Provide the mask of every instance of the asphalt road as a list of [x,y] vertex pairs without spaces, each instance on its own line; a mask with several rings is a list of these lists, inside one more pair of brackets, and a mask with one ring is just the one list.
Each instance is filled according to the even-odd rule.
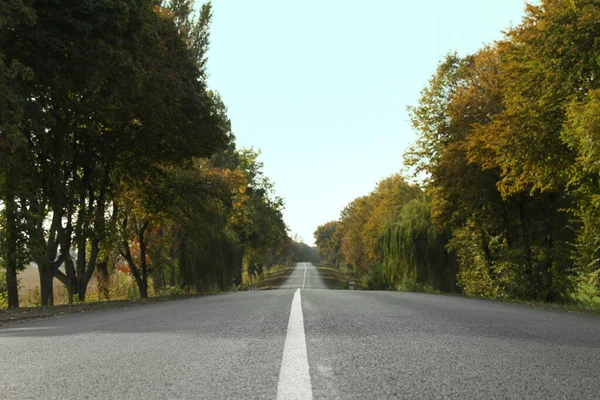
[[327,287],[322,280],[318,271],[311,263],[298,263],[296,267],[285,283],[281,287],[281,289],[327,289]]
[[600,317],[542,310],[482,300],[409,293],[324,290],[316,269],[312,265],[300,263],[282,290],[233,293],[78,315],[71,315],[9,325],[0,328],[0,399],[43,398],[144,398],[281,398],[298,396],[309,398],[551,398],[600,399]]

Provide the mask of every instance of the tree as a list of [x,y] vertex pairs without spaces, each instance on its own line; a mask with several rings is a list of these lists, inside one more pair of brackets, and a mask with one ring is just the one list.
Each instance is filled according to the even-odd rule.
[[339,262],[341,261],[340,254],[340,238],[338,233],[339,221],[331,221],[319,226],[318,226],[314,233],[315,242],[319,253],[319,256],[327,262],[335,265],[339,267]]
[[[565,159],[552,161],[554,157],[561,157],[560,144],[546,142],[531,146],[531,137],[551,136],[548,126],[555,124],[555,113],[543,107],[530,116],[533,106],[523,107],[522,93],[534,93],[544,83],[527,75],[528,71],[535,75],[539,72],[524,60],[515,62],[526,47],[507,41],[463,59],[451,56],[443,63],[422,96],[419,106],[411,109],[414,125],[422,134],[417,144],[408,154],[407,161],[428,174],[427,191],[431,198],[433,219],[438,226],[453,230],[449,246],[457,252],[461,267],[459,278],[467,293],[494,296],[503,296],[553,300],[566,297],[571,289],[570,278],[572,272],[569,247],[572,232],[564,229],[571,217],[562,210],[569,208],[570,199],[566,193],[564,181],[552,168],[563,168]],[[539,170],[539,154],[550,154],[548,169]],[[536,183],[531,179],[532,175],[540,179]],[[517,86],[520,79],[524,86]]]
[[6,283],[8,308],[18,308],[19,304],[17,281],[17,271],[21,269],[27,258],[24,244],[25,240],[23,233],[23,218],[18,202],[19,197],[23,190],[22,180],[27,176],[26,172],[20,167],[24,158],[24,149],[26,144],[20,134],[21,122],[25,113],[26,103],[23,97],[23,84],[33,78],[31,69],[21,63],[19,59],[14,57],[10,51],[10,33],[18,26],[30,26],[35,23],[36,16],[29,4],[20,0],[7,0],[0,5],[0,170],[0,197],[3,203],[2,218],[1,257],[2,267],[6,269]]
[[445,292],[452,292],[457,290],[456,283],[457,263],[454,257],[445,250],[450,236],[446,233],[440,234],[431,219],[429,203],[424,195],[406,202],[396,219],[387,222],[382,237],[383,245],[383,272],[385,279],[389,286],[412,290],[428,287]]
[[567,107],[567,117],[562,134],[562,138],[569,147],[578,154],[570,176],[570,182],[577,200],[577,205],[574,212],[583,223],[582,229],[578,232],[577,251],[575,257],[580,267],[589,277],[589,282],[595,286],[597,291],[600,291],[600,205],[598,201],[600,197],[600,191],[598,183],[600,176],[600,170],[598,160],[600,160],[600,149],[598,145],[600,141],[600,122],[598,115],[600,108],[600,92],[597,88],[590,91],[584,100],[575,100]]

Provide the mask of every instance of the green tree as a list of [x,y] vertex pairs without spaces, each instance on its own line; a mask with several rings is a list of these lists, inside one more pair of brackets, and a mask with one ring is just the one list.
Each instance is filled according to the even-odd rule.
[[382,237],[384,257],[383,255],[383,272],[385,279],[389,286],[412,290],[428,287],[445,292],[457,291],[456,280],[458,266],[454,257],[445,250],[450,235],[439,232],[431,220],[429,203],[424,195],[406,203],[395,220],[387,222]]
[[14,0],[8,0],[0,4],[0,195],[3,205],[1,223],[1,259],[2,267],[6,269],[6,286],[8,307],[16,309],[19,305],[17,278],[17,271],[23,268],[23,264],[26,260],[26,252],[24,244],[26,239],[22,232],[24,223],[19,202],[23,189],[22,182],[28,174],[21,166],[23,162],[26,143],[20,132],[22,121],[27,105],[23,95],[23,85],[32,79],[32,71],[11,53],[11,32],[20,26],[30,27],[35,22],[36,16],[28,1]]
[[338,232],[339,222],[337,221],[331,221],[317,227],[314,233],[315,242],[319,252],[319,256],[327,262],[335,265],[339,267],[339,262],[341,261],[340,254],[340,237]]

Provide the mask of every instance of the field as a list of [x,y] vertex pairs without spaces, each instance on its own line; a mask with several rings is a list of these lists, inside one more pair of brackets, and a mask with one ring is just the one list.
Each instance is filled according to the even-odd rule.
[[[37,267],[29,266],[18,274],[19,286],[19,299],[21,307],[34,307],[39,305],[40,301],[40,296],[39,275]],[[138,292],[134,280],[128,275],[117,270],[110,278],[109,287],[109,296],[110,300],[129,299],[136,298]],[[54,305],[68,304],[68,298],[66,289],[62,283],[55,279],[54,282]],[[89,283],[86,300],[89,302],[95,302],[105,300],[103,296],[99,293],[95,276]]]

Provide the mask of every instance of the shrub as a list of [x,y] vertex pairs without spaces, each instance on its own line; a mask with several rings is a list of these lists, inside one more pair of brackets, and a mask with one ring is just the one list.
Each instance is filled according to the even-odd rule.
[[386,290],[388,287],[384,279],[383,268],[381,263],[377,263],[375,267],[369,270],[366,275],[361,278],[361,285],[364,289],[373,290]]
[[5,292],[0,292],[0,310],[4,310],[8,308],[8,303],[7,296]]

